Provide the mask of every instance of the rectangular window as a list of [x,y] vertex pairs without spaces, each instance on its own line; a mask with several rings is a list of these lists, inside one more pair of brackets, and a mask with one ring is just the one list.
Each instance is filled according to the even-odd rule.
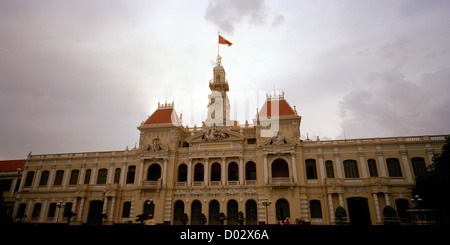
[[359,178],[359,173],[358,169],[357,162],[356,160],[346,160],[342,163],[344,164],[345,177],[348,178]]

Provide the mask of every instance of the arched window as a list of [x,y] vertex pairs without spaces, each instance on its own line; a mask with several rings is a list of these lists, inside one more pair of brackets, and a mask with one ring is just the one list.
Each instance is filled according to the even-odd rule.
[[69,183],[69,185],[74,185],[78,184],[78,182],[79,170],[72,170],[71,173]]
[[228,166],[228,180],[231,181],[237,181],[239,179],[239,175],[238,170],[239,168],[237,163],[235,162],[231,162]]
[[136,168],[137,167],[133,165],[128,167],[127,177],[126,184],[132,184],[134,183]]
[[289,172],[288,163],[284,160],[280,158],[277,158],[272,164],[272,178],[289,177]]
[[325,163],[326,170],[327,176],[327,178],[335,178],[333,166],[333,162],[331,160],[327,160]]
[[35,203],[34,208],[33,206],[32,217],[33,219],[37,219],[39,216],[41,210],[42,204],[40,203]]
[[318,200],[311,200],[310,203],[310,212],[311,218],[322,218],[321,202]]
[[204,168],[202,163],[197,163],[194,168],[194,181],[203,181],[204,179]]
[[402,173],[399,161],[397,158],[388,158],[390,159],[386,159],[387,166],[388,168],[389,176],[392,177],[402,177]]
[[119,184],[121,172],[121,168],[116,168],[114,174],[114,178],[113,183],[117,184],[118,182]]
[[256,180],[256,164],[252,161],[250,161],[246,163],[245,168],[246,176],[246,180]]
[[61,185],[62,183],[62,182],[64,175],[64,170],[59,170],[55,172],[57,173],[56,174],[53,185]]
[[161,177],[161,168],[159,164],[155,163],[153,163],[148,169],[147,177],[147,181],[158,181]]
[[317,176],[316,163],[315,159],[307,159],[305,162],[306,171],[307,179],[317,179]]
[[370,177],[378,177],[378,173],[377,169],[376,162],[374,159],[369,159],[368,161],[368,165]]
[[24,186],[31,186],[33,181],[34,175],[34,171],[29,171],[27,174],[27,176],[25,181]]
[[41,176],[39,183],[40,186],[44,186],[47,185],[48,180],[49,176],[49,171],[42,171]]
[[287,218],[285,217],[290,217],[290,210],[288,201],[285,199],[279,199],[276,203],[276,216],[277,220],[283,221]]
[[123,206],[122,215],[123,218],[127,218],[130,217],[131,206],[131,202],[124,202]]
[[221,179],[221,167],[220,163],[215,162],[215,163],[212,164],[211,169],[211,181],[220,181]]
[[104,168],[102,170],[101,168],[98,172],[97,180],[97,184],[106,184],[107,174],[108,170]]
[[187,168],[186,164],[183,163],[178,166],[178,182],[186,182],[187,180]]
[[411,159],[411,161],[414,173],[416,177],[419,176],[420,176],[426,173],[426,167],[425,163],[424,158],[419,157],[415,157]]
[[359,178],[359,173],[358,169],[357,162],[356,160],[345,160],[343,163],[344,167],[345,177],[348,178]]

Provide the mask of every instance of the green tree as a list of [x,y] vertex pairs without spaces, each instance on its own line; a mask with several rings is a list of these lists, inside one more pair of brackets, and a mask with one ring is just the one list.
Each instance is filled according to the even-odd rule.
[[450,182],[450,136],[445,136],[445,143],[442,148],[442,153],[434,155],[432,162],[428,167],[428,171],[424,174],[416,178],[416,185],[412,195],[419,195],[423,200],[423,206],[426,208],[437,209],[436,220],[438,224],[450,224],[450,212],[448,204],[447,197],[450,196],[450,188],[449,190]]
[[386,206],[383,210],[384,224],[387,225],[400,224],[397,211],[392,207],[390,206]]
[[335,211],[335,220],[336,224],[343,225],[343,224],[347,224],[347,211],[342,206],[338,206]]

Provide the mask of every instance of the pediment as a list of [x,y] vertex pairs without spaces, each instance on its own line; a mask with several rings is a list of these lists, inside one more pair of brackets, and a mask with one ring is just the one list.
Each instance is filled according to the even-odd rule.
[[198,143],[219,142],[242,141],[246,138],[242,135],[242,134],[225,129],[219,129],[214,127],[210,127],[205,130],[200,131],[192,135],[186,139],[187,143],[191,144],[194,143]]

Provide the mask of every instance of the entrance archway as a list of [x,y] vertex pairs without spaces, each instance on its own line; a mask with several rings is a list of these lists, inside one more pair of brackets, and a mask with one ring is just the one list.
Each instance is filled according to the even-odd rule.
[[248,200],[246,203],[246,214],[245,212],[246,224],[249,225],[257,225],[257,206],[256,201],[252,200]]
[[230,200],[227,205],[227,224],[230,225],[238,225],[238,221],[237,217],[238,213],[238,203],[234,200]]
[[200,201],[196,200],[192,202],[191,211],[191,225],[200,225],[201,223],[201,219],[200,221],[202,210],[202,205]]
[[184,205],[183,201],[179,200],[175,202],[174,209],[174,217],[173,224],[176,225],[183,225],[183,219],[184,209]]
[[103,201],[97,200],[93,200],[95,201],[91,201],[89,206],[88,219],[87,224],[92,225],[101,225],[102,223],[103,217],[102,213],[103,209]]
[[276,216],[277,220],[281,220],[281,221],[285,220],[286,217],[290,217],[290,209],[288,201],[285,199],[279,199],[276,203]]
[[209,204],[209,224],[212,225],[219,225],[219,219],[220,205],[218,201],[216,200],[212,200]]
[[369,208],[367,198],[357,197],[353,197],[351,198],[347,198],[347,203],[348,207],[350,224],[353,225],[371,225],[371,221]]

